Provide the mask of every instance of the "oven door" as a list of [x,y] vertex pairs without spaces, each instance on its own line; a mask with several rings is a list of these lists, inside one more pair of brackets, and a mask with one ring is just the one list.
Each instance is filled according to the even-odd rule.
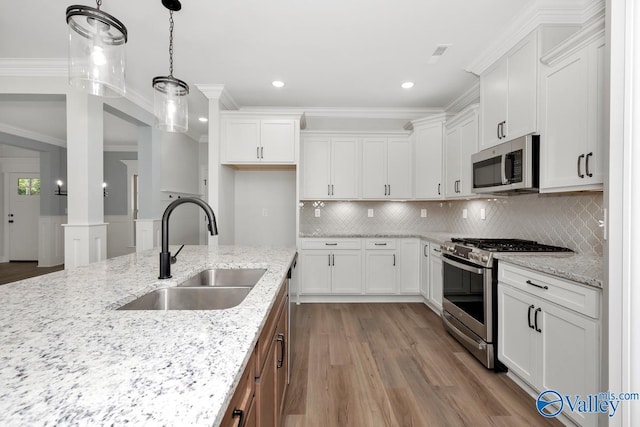
[[493,342],[492,323],[492,269],[479,266],[470,262],[444,254],[442,258],[443,264],[443,308],[469,329],[485,341],[489,343]]

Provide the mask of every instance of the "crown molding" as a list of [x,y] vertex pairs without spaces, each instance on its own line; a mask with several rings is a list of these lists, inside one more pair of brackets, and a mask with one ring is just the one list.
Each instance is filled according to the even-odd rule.
[[466,107],[474,103],[479,102],[480,96],[480,85],[478,81],[474,85],[450,103],[445,107],[445,111],[450,112],[456,113],[462,111]]
[[359,131],[355,130],[342,131],[330,130],[310,130],[308,131],[301,131],[301,135],[304,135],[305,137],[316,136],[333,136],[331,135],[340,136],[348,135],[355,136],[376,136],[399,137],[404,137],[412,133],[408,131],[400,131],[378,130],[363,130]]
[[0,132],[36,141],[62,147],[66,147],[66,141],[58,138],[36,132],[13,126],[4,123],[0,123]]
[[477,75],[481,74],[527,35],[541,25],[546,24],[555,24],[582,25],[605,8],[604,0],[584,0],[579,2],[564,0],[537,0],[508,26],[496,43],[490,46],[478,56],[476,60],[467,66],[464,70]]
[[553,65],[582,48],[586,45],[600,38],[604,37],[605,31],[605,22],[604,11],[593,18],[580,30],[552,49],[540,59],[540,62],[546,65]]
[[238,110],[239,106],[228,91],[223,84],[194,84],[208,99],[218,100],[222,106],[226,110]]
[[68,76],[68,60],[57,58],[2,58],[0,61],[0,76],[5,77],[64,77]]
[[[299,111],[303,111],[307,118],[352,118],[375,119],[397,119],[412,120],[432,114],[442,113],[444,109],[438,108],[369,108],[364,107],[360,108],[326,107],[293,107],[289,110]],[[286,111],[288,108],[276,107],[243,107],[242,110],[254,109],[263,111],[274,110]]]
[[446,123],[447,127],[451,127],[456,125],[460,123],[461,121],[465,120],[469,117],[474,114],[478,114],[478,112],[480,105],[478,104],[473,104],[468,106],[456,114],[449,117],[451,118]]
[[427,126],[434,124],[447,122],[449,120],[454,116],[454,113],[448,112],[439,113],[418,119],[412,120],[406,123],[403,127],[406,131],[414,132],[415,128]]

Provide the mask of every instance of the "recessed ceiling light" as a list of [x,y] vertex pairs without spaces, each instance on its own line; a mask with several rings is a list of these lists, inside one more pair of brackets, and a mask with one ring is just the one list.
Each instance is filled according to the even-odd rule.
[[281,88],[285,86],[285,83],[281,81],[277,80],[272,82],[272,85],[277,88]]
[[205,123],[203,122],[208,122],[208,118],[204,117],[199,117],[198,121],[199,119],[199,121]]
[[404,89],[409,89],[413,87],[414,87],[414,83],[409,81],[401,84],[401,87]]

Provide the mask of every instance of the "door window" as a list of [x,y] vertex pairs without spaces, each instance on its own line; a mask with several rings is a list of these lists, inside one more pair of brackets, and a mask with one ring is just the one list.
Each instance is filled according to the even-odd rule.
[[17,187],[17,194],[21,196],[33,196],[40,195],[41,183],[40,178],[18,178]]

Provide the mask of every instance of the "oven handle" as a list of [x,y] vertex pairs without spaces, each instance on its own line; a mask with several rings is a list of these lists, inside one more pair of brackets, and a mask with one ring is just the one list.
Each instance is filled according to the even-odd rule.
[[476,348],[479,350],[484,350],[486,347],[486,343],[482,342],[480,343],[474,340],[466,335],[460,331],[450,322],[448,318],[452,316],[448,313],[443,311],[443,315],[442,317],[443,321],[448,328],[447,329],[455,334],[457,338],[465,342],[474,348]]
[[453,266],[464,270],[470,272],[480,275],[484,275],[484,269],[482,268],[478,268],[470,266],[467,265],[453,260],[445,256],[446,257],[442,257],[443,261]]

